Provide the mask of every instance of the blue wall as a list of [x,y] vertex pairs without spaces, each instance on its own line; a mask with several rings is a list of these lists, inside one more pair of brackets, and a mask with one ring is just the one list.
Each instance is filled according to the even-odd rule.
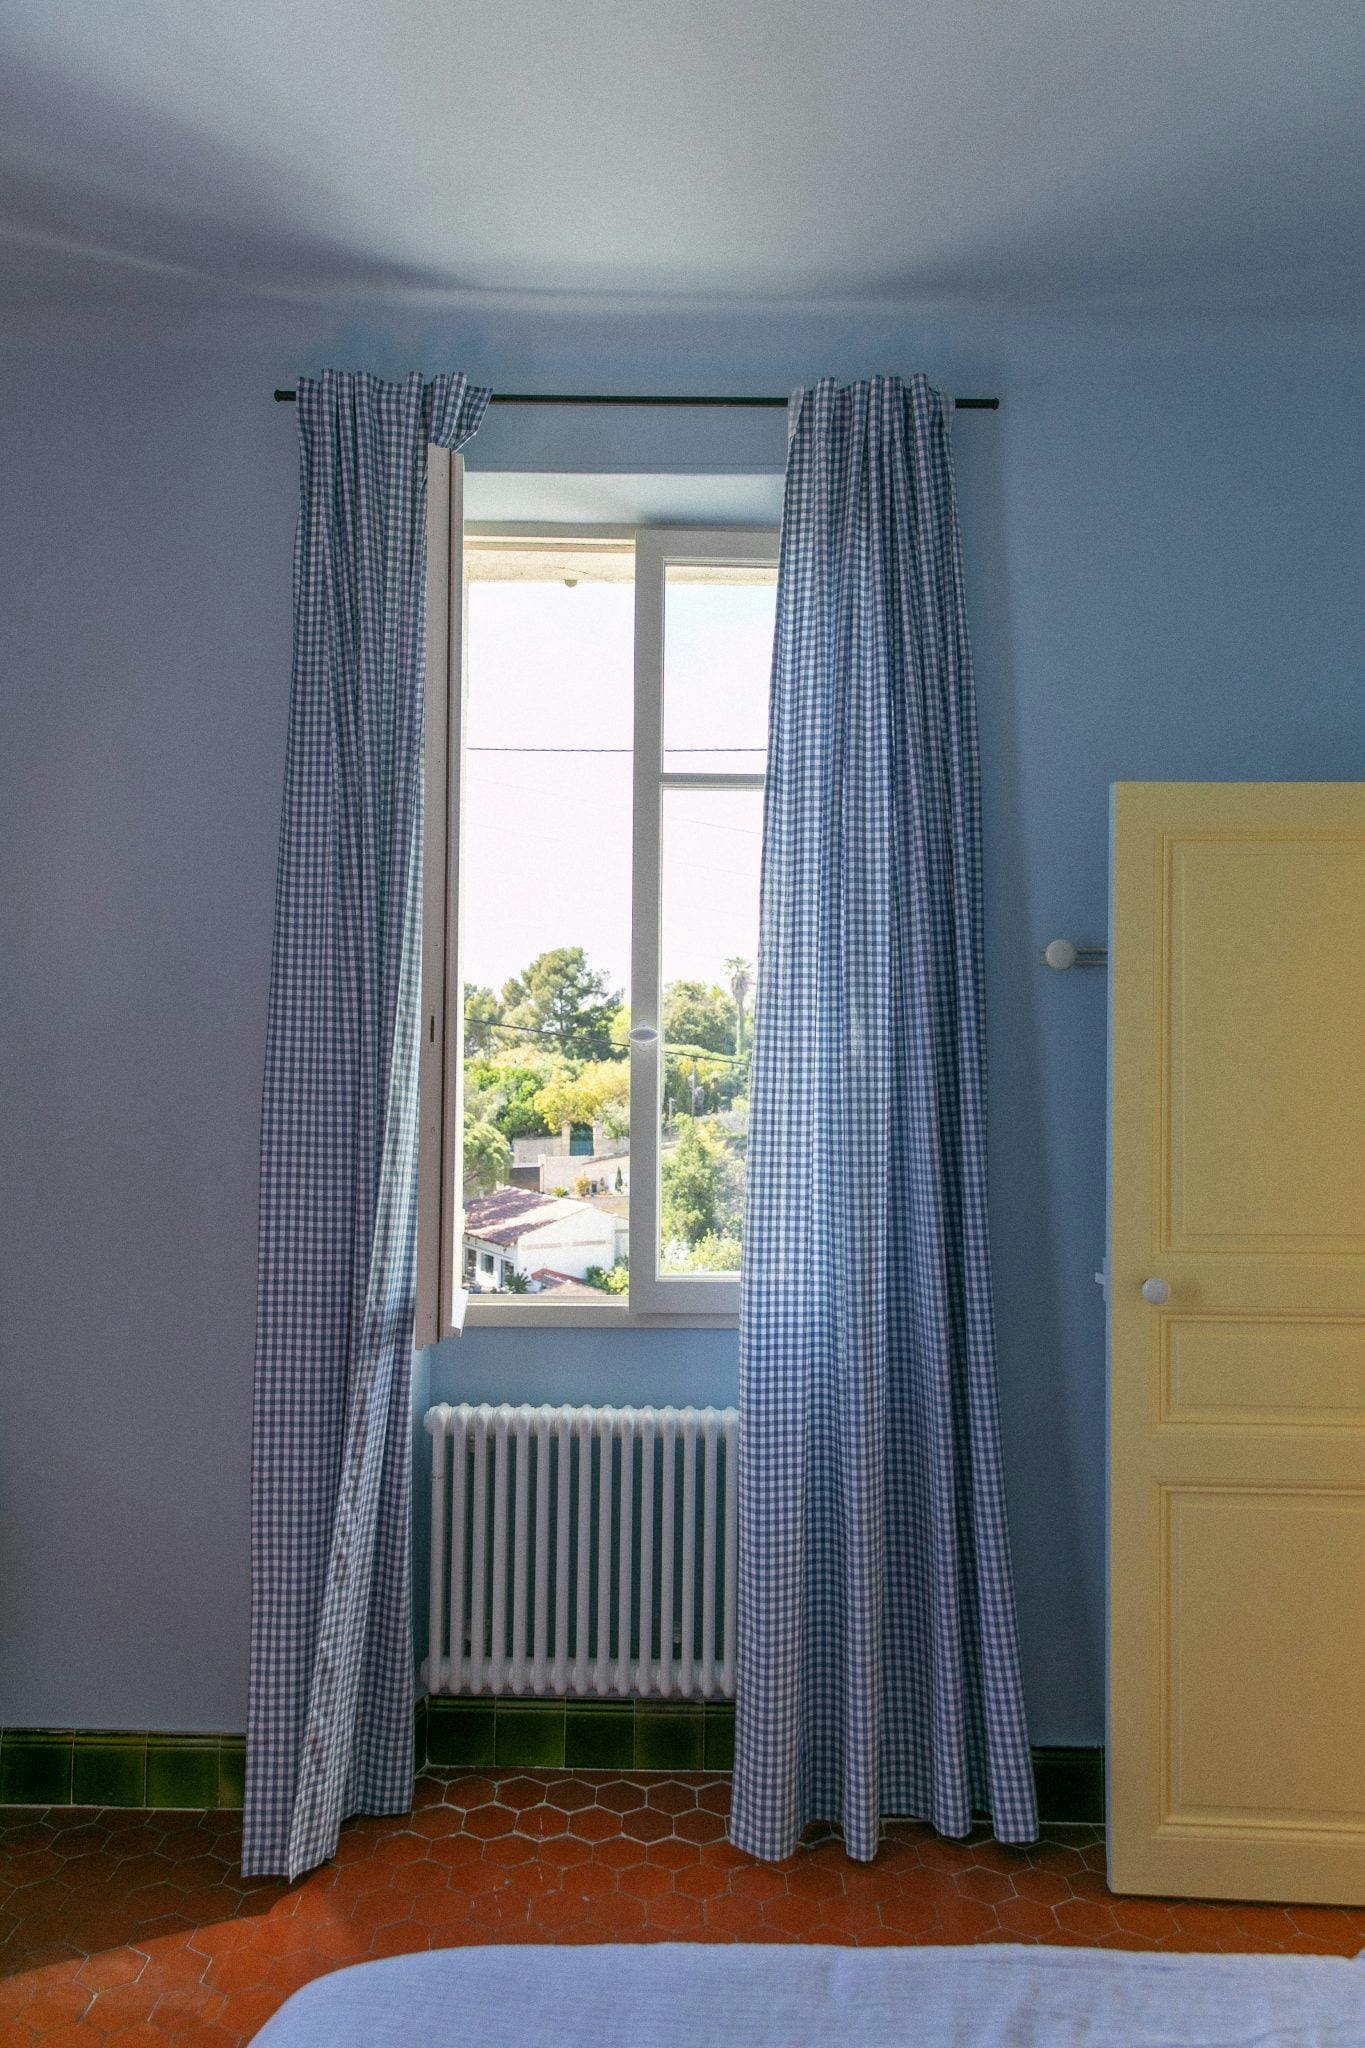
[[[999,390],[1001,414],[960,418],[956,445],[978,667],[985,799],[993,1190],[1001,1385],[1028,1694],[1036,1741],[1098,1741],[1102,1729],[1103,1315],[1091,1276],[1103,1253],[1103,976],[1049,976],[1036,954],[1050,935],[1103,936],[1107,784],[1116,777],[1365,777],[1365,453],[1359,336],[1119,335],[837,312],[471,323],[462,330],[329,333],[321,323],[172,348],[143,340],[3,358],[0,433],[7,487],[0,515],[0,872],[0,1118],[8,1171],[0,1243],[0,1722],[233,1729],[244,1722],[247,1568],[246,1489],[253,1319],[256,1126],[288,664],[288,571],[295,484],[293,422],[268,392],[303,363],[458,364],[503,386],[776,389],[818,374],[923,367],[957,390]],[[475,1333],[423,1359],[422,1384],[444,1397],[719,1400],[733,1396],[736,1346],[728,1334]],[[782,417],[513,416],[493,415],[470,458],[505,466],[710,471],[781,464]]]

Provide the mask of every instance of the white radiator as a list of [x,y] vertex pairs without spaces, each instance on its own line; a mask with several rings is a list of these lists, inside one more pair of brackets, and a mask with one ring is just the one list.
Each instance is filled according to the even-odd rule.
[[723,1698],[734,1694],[737,1543],[735,1500],[738,1416],[736,1410],[464,1405],[436,1405],[424,1417],[432,1442],[429,1645],[425,1674],[429,1692]]

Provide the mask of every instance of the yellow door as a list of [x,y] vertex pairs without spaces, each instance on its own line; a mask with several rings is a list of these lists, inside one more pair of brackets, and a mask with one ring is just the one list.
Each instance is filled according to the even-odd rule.
[[1111,965],[1109,1880],[1115,1891],[1365,1904],[1365,784],[1121,784],[1115,791]]

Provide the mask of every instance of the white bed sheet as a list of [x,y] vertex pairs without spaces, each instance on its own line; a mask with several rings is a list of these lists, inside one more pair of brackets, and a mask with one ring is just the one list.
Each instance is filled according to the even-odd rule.
[[813,1946],[644,1944],[640,1945],[466,1947],[372,1962],[323,1977],[297,1992],[256,2037],[258,2048],[634,2048],[1055,2048],[1365,2048],[1365,1959],[1148,1954],[1003,1945],[874,1949]]

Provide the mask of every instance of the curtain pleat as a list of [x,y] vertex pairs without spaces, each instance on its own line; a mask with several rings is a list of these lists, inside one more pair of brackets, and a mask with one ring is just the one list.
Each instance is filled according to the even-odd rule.
[[299,382],[300,504],[294,556],[294,646],[262,1111],[258,1308],[252,1471],[252,1622],[243,1872],[295,1876],[331,1855],[347,1814],[404,1812],[411,1802],[413,1675],[410,1561],[410,1376],[414,1307],[421,928],[427,444],[459,449],[477,429],[490,395],[458,376],[387,384],[367,375],[330,372]]
[[794,401],[781,544],[764,832],[760,966],[755,1018],[742,1300],[737,1745],[730,1836],[757,1857],[785,1857],[813,1819],[840,1823],[852,1857],[874,1856],[883,1815],[915,1815],[957,1836],[984,1810],[1002,1841],[1032,1840],[1037,1816],[1021,1688],[998,1428],[986,1200],[979,781],[972,674],[949,438],[950,404],[919,378],[817,385]]

